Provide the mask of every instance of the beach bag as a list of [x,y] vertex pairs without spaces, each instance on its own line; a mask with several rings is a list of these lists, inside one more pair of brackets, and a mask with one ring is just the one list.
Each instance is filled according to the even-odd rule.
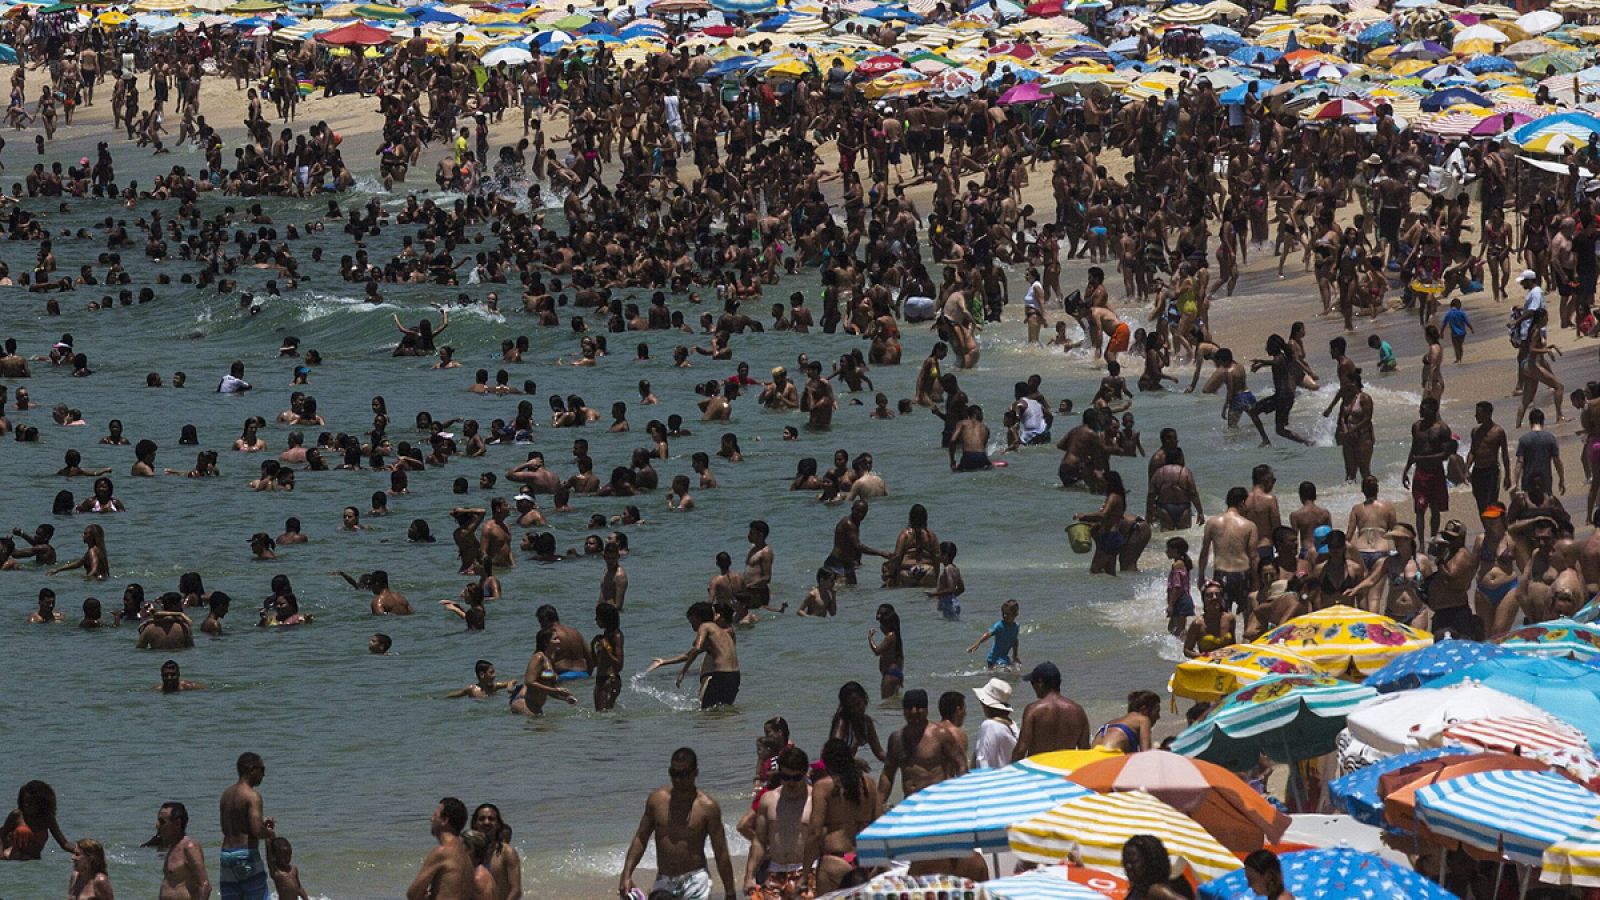
[[1066,527],[1066,531],[1070,545],[1075,553],[1082,554],[1090,552],[1093,548],[1093,542],[1091,534],[1091,527],[1086,523],[1080,521]]

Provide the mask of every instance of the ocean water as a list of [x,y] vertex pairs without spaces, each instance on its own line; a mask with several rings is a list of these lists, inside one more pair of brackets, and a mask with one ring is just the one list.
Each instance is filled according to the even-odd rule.
[[[819,752],[841,683],[857,679],[877,697],[877,668],[865,641],[877,603],[895,603],[903,622],[908,687],[967,691],[987,680],[982,653],[963,653],[1011,597],[1021,601],[1023,661],[1054,660],[1095,721],[1117,714],[1129,689],[1162,690],[1179,647],[1164,634],[1161,535],[1146,553],[1144,574],[1092,578],[1062,533],[1074,513],[1097,508],[1098,498],[1056,487],[1057,450],[1032,447],[993,472],[952,475],[938,446],[939,422],[925,409],[888,421],[868,420],[871,392],[836,413],[832,430],[782,442],[781,429],[803,418],[760,411],[751,396],[735,402],[733,423],[699,425],[694,382],[731,375],[735,364],[698,357],[687,371],[670,366],[671,347],[705,338],[664,332],[611,336],[612,355],[590,370],[555,365],[577,351],[568,328],[538,329],[526,316],[454,310],[445,336],[464,368],[434,372],[430,359],[392,358],[395,313],[410,325],[458,289],[386,286],[387,303],[372,308],[336,275],[343,235],[318,236],[328,260],[311,265],[309,239],[294,245],[311,280],[250,316],[232,298],[170,284],[153,304],[89,313],[93,289],[62,296],[65,316],[45,318],[42,298],[17,291],[0,299],[0,330],[33,356],[70,331],[97,371],[85,380],[39,362],[27,386],[38,409],[9,416],[41,428],[39,444],[0,440],[1,527],[54,523],[62,559],[73,558],[87,520],[105,526],[114,578],[102,584],[33,569],[1,574],[0,655],[10,672],[0,693],[0,798],[34,777],[56,786],[64,831],[108,844],[114,885],[130,897],[155,892],[159,855],[142,849],[162,801],[185,801],[215,874],[218,799],[242,750],[261,752],[269,768],[261,792],[314,897],[385,898],[400,895],[430,844],[427,819],[441,796],[497,803],[516,834],[528,897],[610,897],[647,791],[665,782],[668,754],[680,745],[700,752],[701,785],[721,802],[730,827],[749,802],[755,740],[766,717],[785,715],[801,748]],[[592,713],[585,681],[576,710],[553,703],[540,721],[509,715],[504,701],[444,700],[482,657],[518,677],[534,645],[536,606],[552,602],[587,637],[603,566],[593,557],[500,572],[506,598],[490,605],[487,632],[471,635],[435,602],[460,592],[447,510],[463,501],[488,505],[475,476],[519,463],[529,447],[491,447],[488,457],[412,474],[410,495],[391,498],[391,515],[360,535],[336,532],[342,506],[363,508],[388,477],[371,471],[300,473],[294,493],[252,493],[245,486],[265,456],[229,450],[249,414],[271,418],[287,407],[293,361],[275,357],[281,338],[293,334],[325,356],[309,385],[332,432],[365,430],[373,394],[387,397],[394,440],[407,439],[415,414],[510,419],[519,398],[468,394],[475,368],[497,369],[500,339],[528,334],[533,348],[511,378],[538,382],[537,412],[552,394],[581,394],[594,409],[627,400],[634,433],[540,429],[535,445],[561,475],[571,473],[571,439],[585,437],[602,474],[645,443],[644,422],[678,412],[693,430],[658,467],[663,485],[732,430],[745,450],[742,464],[713,459],[720,488],[696,493],[696,511],[669,513],[662,492],[627,501],[578,496],[577,512],[550,517],[560,548],[581,547],[588,517],[638,503],[647,521],[629,529],[626,684],[615,712]],[[961,622],[943,621],[920,591],[879,589],[871,557],[832,620],[770,619],[738,635],[744,681],[737,708],[702,713],[667,672],[639,675],[652,657],[681,653],[692,638],[682,610],[703,596],[718,550],[739,558],[750,519],[772,524],[775,600],[798,603],[830,546],[832,525],[847,511],[786,490],[801,457],[827,463],[838,448],[872,452],[891,495],[874,503],[861,532],[869,546],[891,547],[912,503],[925,504],[939,539],[956,541],[968,589]],[[1209,510],[1260,461],[1277,466],[1285,515],[1300,479],[1315,480],[1339,520],[1354,500],[1321,410],[1327,389],[1297,406],[1294,426],[1318,435],[1319,447],[1257,449],[1253,431],[1225,431],[1215,397],[1140,394],[1133,409],[1148,450],[1163,425],[1178,427]],[[178,655],[185,676],[211,689],[168,697],[153,691],[163,654],[135,652],[133,628],[85,633],[71,626],[86,595],[100,598],[109,614],[131,581],[155,597],[191,569],[235,599],[226,634]],[[1088,357],[1026,346],[1017,322],[986,330],[981,364],[960,379],[996,429],[1014,382],[1037,371],[1050,401],[1088,402],[1098,377]],[[96,446],[110,418],[122,418],[128,438],[158,442],[158,465],[189,469],[196,449],[176,445],[186,422],[220,455],[221,479],[129,478],[133,447]],[[67,449],[81,449],[86,467],[111,467],[126,514],[50,518],[50,498],[63,487],[85,497],[91,481],[54,476]],[[861,344],[847,335],[765,333],[735,338],[734,355],[760,374],[803,353],[827,361]],[[0,866],[0,898],[53,897],[69,877],[67,857],[51,849],[43,863]],[[373,619],[365,596],[329,573],[385,568],[419,613],[407,619]],[[251,612],[278,573],[289,575],[312,626],[258,631]],[[916,367],[934,340],[925,325],[904,328],[905,364],[869,372],[891,401],[910,396]],[[1417,398],[1397,384],[1377,382],[1379,435],[1403,436]],[[251,532],[280,533],[285,517],[299,516],[311,541],[255,563],[246,544]],[[54,230],[149,213],[86,201],[48,219]],[[53,587],[70,624],[43,628],[25,623],[40,587]],[[55,240],[61,271],[72,272],[105,249],[102,238]],[[240,398],[212,393],[231,360],[243,359],[256,390]],[[1233,302],[1288,321],[1305,300],[1255,293]],[[279,227],[319,216],[324,203],[266,201]],[[123,253],[139,287],[185,267]],[[87,428],[55,427],[48,408],[58,402],[82,409]],[[145,389],[146,372],[188,372],[188,388]],[[407,545],[406,523],[426,517],[440,543]],[[1118,461],[1142,510],[1144,460]],[[1379,447],[1386,482],[1398,488],[1398,443]],[[33,244],[4,244],[0,257],[26,272]],[[390,656],[369,656],[365,640],[380,629],[395,638]],[[392,253],[403,230],[391,227],[371,245],[375,260]],[[898,703],[873,710],[883,736],[899,724]],[[773,288],[756,309],[816,282],[808,277]],[[639,378],[651,379],[660,406],[635,407]],[[263,434],[275,455],[289,428],[272,423]],[[449,493],[459,475],[475,484],[468,499]],[[268,274],[247,269],[242,286],[258,291]],[[654,361],[633,361],[635,342],[649,342]],[[1081,286],[1081,265],[1071,264],[1064,282]],[[460,288],[477,299],[495,285]],[[692,322],[700,310],[673,297]]]

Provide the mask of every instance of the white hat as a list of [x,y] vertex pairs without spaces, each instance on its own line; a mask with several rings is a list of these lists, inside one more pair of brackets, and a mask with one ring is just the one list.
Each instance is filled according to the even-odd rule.
[[515,495],[513,499],[516,501],[524,501],[532,503],[536,503],[535,497],[526,491],[524,491]]
[[972,689],[974,694],[983,706],[1000,710],[1008,714],[1013,711],[1009,703],[1012,690],[1011,685],[1003,679],[993,678],[983,686]]
[[1532,280],[1537,282],[1538,276],[1536,272],[1530,269],[1525,269],[1518,277],[1519,282]]

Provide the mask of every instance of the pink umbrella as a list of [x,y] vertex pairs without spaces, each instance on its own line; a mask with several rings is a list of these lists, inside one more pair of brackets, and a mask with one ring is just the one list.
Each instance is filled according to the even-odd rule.
[[1494,137],[1521,125],[1534,120],[1534,117],[1522,112],[1510,112],[1503,114],[1495,114],[1484,118],[1470,130],[1469,135],[1475,137]]
[[1036,84],[1032,82],[1028,82],[1009,89],[1000,97],[999,104],[1004,105],[1025,104],[1049,100],[1051,96],[1045,92]]

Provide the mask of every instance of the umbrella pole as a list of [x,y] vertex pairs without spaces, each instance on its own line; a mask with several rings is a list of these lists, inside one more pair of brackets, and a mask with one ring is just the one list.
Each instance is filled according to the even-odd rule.
[[1505,863],[1505,858],[1502,854],[1497,862],[1496,871],[1496,875],[1493,886],[1490,892],[1490,896],[1498,896],[1498,890]]
[[1522,874],[1518,897],[1521,900],[1527,896],[1530,878],[1533,872],[1533,866],[1521,867],[1523,869]]
[[1441,884],[1444,882],[1446,873],[1446,852],[1445,848],[1441,846],[1439,850],[1439,864],[1438,879]]

